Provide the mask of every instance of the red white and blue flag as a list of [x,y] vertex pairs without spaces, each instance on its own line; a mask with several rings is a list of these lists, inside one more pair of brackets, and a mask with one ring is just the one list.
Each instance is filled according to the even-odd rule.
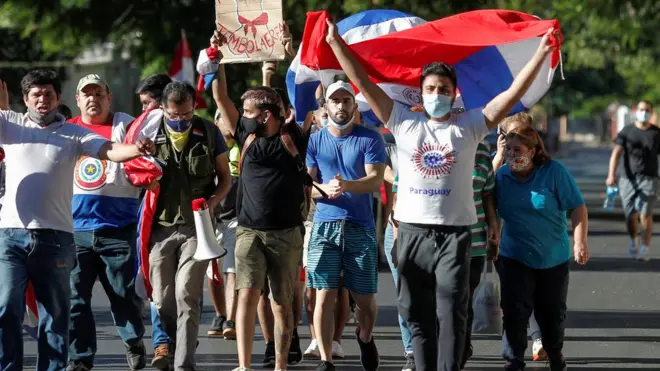
[[[340,35],[349,46],[350,50],[365,69],[372,80],[380,85],[393,99],[410,106],[420,105],[419,84],[423,66],[432,62],[444,62],[455,67],[463,107],[468,110],[484,106],[496,96],[510,87],[513,80],[535,53],[544,34],[552,27],[557,31],[557,37],[550,37],[553,43],[561,45],[558,20],[541,20],[529,14],[507,10],[481,10],[468,12],[430,22],[425,22],[398,12],[376,10],[358,14],[339,22],[337,26]],[[334,74],[341,73],[341,68],[326,40],[328,12],[324,11],[308,12],[301,48],[287,75],[287,85],[290,97],[297,112],[306,112],[316,108],[314,92],[320,82],[327,84]],[[516,105],[511,113],[522,111],[531,107],[543,97],[549,88],[555,70],[560,64],[561,56],[558,48],[544,63],[541,72],[528,91]],[[356,96],[361,111],[368,110]],[[408,25],[396,26],[407,20]]]
[[[184,30],[181,30],[181,39],[177,46],[175,53],[171,62],[168,74],[172,79],[184,82],[194,87],[196,86],[195,75],[195,70],[190,47],[185,34]],[[206,102],[200,94],[196,94],[196,109],[202,109],[207,108]]]
[[[137,244],[138,258],[136,273],[136,291],[142,299],[151,299],[152,287],[149,280],[149,245],[160,187],[154,189],[146,191],[139,209],[138,216]],[[124,163],[124,170],[130,183],[138,187],[146,187],[162,177],[162,166],[151,156],[144,156]],[[163,111],[159,109],[152,109],[146,111],[132,122],[128,128],[124,143],[131,143],[148,138],[157,143],[159,130],[163,117]]]

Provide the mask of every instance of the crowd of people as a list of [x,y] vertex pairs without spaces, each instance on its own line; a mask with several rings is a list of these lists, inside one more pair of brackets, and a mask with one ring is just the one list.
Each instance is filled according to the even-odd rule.
[[[152,365],[159,370],[194,371],[205,281],[216,313],[207,334],[237,341],[238,371],[250,371],[257,317],[266,345],[263,364],[280,371],[305,360],[318,359],[318,371],[336,370],[334,360],[345,356],[341,341],[348,314],[354,312],[362,369],[376,371],[381,361],[374,333],[378,308],[379,228],[385,228],[384,249],[396,288],[403,351],[402,370],[461,370],[472,356],[472,299],[484,271],[493,266],[500,278],[505,371],[524,370],[529,324],[532,330],[534,360],[547,360],[552,371],[567,370],[563,349],[570,261],[585,265],[589,259],[587,209],[575,181],[566,168],[547,153],[528,113],[508,114],[531,85],[552,48],[544,35],[536,53],[509,87],[480,110],[453,110],[458,82],[453,67],[437,62],[424,66],[420,79],[422,106],[412,109],[392,99],[371,80],[329,22],[326,40],[347,76],[317,90],[318,110],[295,113],[285,91],[269,86],[276,64],[264,62],[264,85],[247,89],[238,108],[228,95],[229,79],[221,63],[211,89],[217,108],[213,123],[195,114],[196,90],[161,73],[142,80],[135,91],[144,109],[139,118],[151,131],[133,142],[126,137],[137,120],[130,114],[111,111],[112,94],[103,77],[93,74],[81,78],[75,93],[79,115],[74,117],[60,105],[61,83],[54,71],[32,70],[20,82],[27,113],[12,112],[0,98],[0,142],[5,154],[5,194],[0,216],[0,301],[0,370],[23,369],[23,322],[28,284],[33,287],[39,309],[37,370],[92,370],[97,347],[91,296],[97,278],[108,296],[114,322],[125,348],[130,370],[146,368],[144,310],[151,316],[153,350]],[[620,133],[607,182],[612,185],[622,152],[627,176],[620,180],[630,221],[631,254],[643,259],[650,243],[650,209],[660,143],[656,129],[648,130],[648,115],[641,114],[635,127]],[[228,251],[224,257],[207,262],[194,259],[198,244],[191,200],[204,198],[214,216],[218,242]],[[149,300],[139,297],[136,285],[138,217],[141,199],[154,195],[156,206],[148,249]],[[380,131],[362,123],[353,86],[357,87],[394,141],[385,141]],[[157,164],[163,175],[148,184],[139,183],[130,171],[146,158]],[[386,225],[380,226],[374,216],[374,195],[384,190]],[[298,328],[305,310],[311,335],[309,346],[302,348]],[[500,132],[496,152],[492,157],[483,139],[496,127]],[[632,163],[640,150],[657,162]],[[645,233],[638,246],[636,219],[640,214]],[[210,45],[218,48],[224,39],[216,31]],[[652,112],[651,103],[641,102],[641,112]],[[567,231],[571,222],[573,244]]]

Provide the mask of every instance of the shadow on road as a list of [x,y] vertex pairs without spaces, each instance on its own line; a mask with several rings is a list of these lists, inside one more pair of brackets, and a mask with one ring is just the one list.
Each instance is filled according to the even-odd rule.
[[580,265],[572,262],[571,270],[575,272],[583,271],[588,272],[633,272],[637,273],[656,272],[660,272],[660,260],[658,259],[647,261],[649,262],[635,260],[627,257],[592,257],[586,265]]

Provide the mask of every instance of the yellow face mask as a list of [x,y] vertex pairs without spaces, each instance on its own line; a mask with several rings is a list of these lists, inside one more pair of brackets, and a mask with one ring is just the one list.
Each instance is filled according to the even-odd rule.
[[181,152],[185,146],[189,138],[189,135],[191,131],[192,125],[184,132],[177,132],[172,129],[166,124],[165,127],[172,145],[177,152]]

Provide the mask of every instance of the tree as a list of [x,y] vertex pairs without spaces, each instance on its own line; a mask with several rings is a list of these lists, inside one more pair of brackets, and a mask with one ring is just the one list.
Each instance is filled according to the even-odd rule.
[[[586,0],[578,2],[571,0],[354,0],[307,0],[302,5],[300,0],[283,0],[285,17],[295,38],[302,36],[306,12],[311,9],[326,9],[338,19],[362,10],[378,8],[395,9],[432,20],[471,9],[492,8],[517,9],[546,19],[555,18],[560,20],[565,40],[562,50],[566,80],[556,82],[546,100],[550,112],[561,113],[599,110],[607,99],[617,99],[627,102],[643,97],[655,101],[660,101],[660,86],[656,83],[660,77],[660,66],[654,62],[660,58],[660,42],[656,37],[656,27],[660,22],[660,2],[653,0]],[[205,47],[213,29],[215,0],[172,0],[153,2],[126,0],[103,1],[99,0],[5,0],[0,7],[0,24],[7,23],[20,32],[26,40],[40,40],[40,45],[29,44],[32,48],[42,49],[50,59],[54,54],[72,57],[88,46],[101,41],[112,41],[119,47],[129,50],[134,61],[143,67],[143,75],[166,71],[176,44],[180,36],[179,29],[185,29],[193,51]],[[236,100],[247,87],[258,84],[260,80],[260,68],[256,64],[227,65],[230,82],[230,94]],[[283,64],[278,69],[283,77],[287,65]],[[282,77],[274,84],[283,85]]]

